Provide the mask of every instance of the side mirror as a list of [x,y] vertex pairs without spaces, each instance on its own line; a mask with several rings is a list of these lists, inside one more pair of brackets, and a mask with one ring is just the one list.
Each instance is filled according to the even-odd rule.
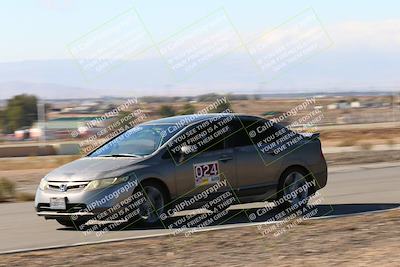
[[181,154],[186,155],[188,155],[192,153],[196,153],[197,151],[197,146],[195,145],[184,145],[186,146],[182,146],[180,152],[181,150]]

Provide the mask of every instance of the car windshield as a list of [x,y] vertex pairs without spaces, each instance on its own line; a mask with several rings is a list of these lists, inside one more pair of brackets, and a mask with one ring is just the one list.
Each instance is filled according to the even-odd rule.
[[139,125],[129,130],[109,141],[91,153],[88,157],[139,157],[151,154],[166,142],[176,133],[181,129],[172,124],[165,124],[161,125]]

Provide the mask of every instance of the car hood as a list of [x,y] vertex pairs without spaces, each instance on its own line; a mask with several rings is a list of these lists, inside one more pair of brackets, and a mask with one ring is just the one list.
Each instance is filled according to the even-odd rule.
[[74,161],[60,167],[52,171],[45,176],[48,181],[86,181],[120,176],[132,170],[144,167],[144,165],[137,164],[145,160],[142,158],[121,158],[86,157]]

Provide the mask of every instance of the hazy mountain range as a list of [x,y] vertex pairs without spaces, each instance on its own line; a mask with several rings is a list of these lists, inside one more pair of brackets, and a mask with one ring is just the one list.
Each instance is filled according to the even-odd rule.
[[43,98],[53,99],[62,98],[79,98],[109,96],[177,95],[197,95],[211,92],[220,93],[282,93],[354,91],[400,91],[400,77],[398,73],[400,66],[400,55],[377,53],[372,53],[366,58],[364,53],[351,52],[353,53],[327,53],[316,56],[305,62],[299,63],[284,71],[272,79],[267,80],[257,69],[247,55],[241,54],[230,55],[218,60],[201,70],[192,74],[184,80],[177,80],[170,72],[162,59],[153,59],[149,58],[127,61],[120,61],[114,69],[87,81],[74,60],[43,60],[0,63],[0,99],[7,99],[16,94],[25,93],[35,94]]

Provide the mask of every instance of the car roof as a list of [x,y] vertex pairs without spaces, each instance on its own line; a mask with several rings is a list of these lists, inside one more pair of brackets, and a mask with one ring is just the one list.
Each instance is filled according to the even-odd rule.
[[164,118],[150,121],[143,123],[143,125],[169,124],[177,124],[181,126],[185,126],[198,122],[216,117],[221,116],[231,116],[233,115],[237,117],[240,117],[240,119],[244,119],[259,120],[263,118],[251,115],[247,115],[232,113],[208,113],[206,114],[197,114],[183,115]]

